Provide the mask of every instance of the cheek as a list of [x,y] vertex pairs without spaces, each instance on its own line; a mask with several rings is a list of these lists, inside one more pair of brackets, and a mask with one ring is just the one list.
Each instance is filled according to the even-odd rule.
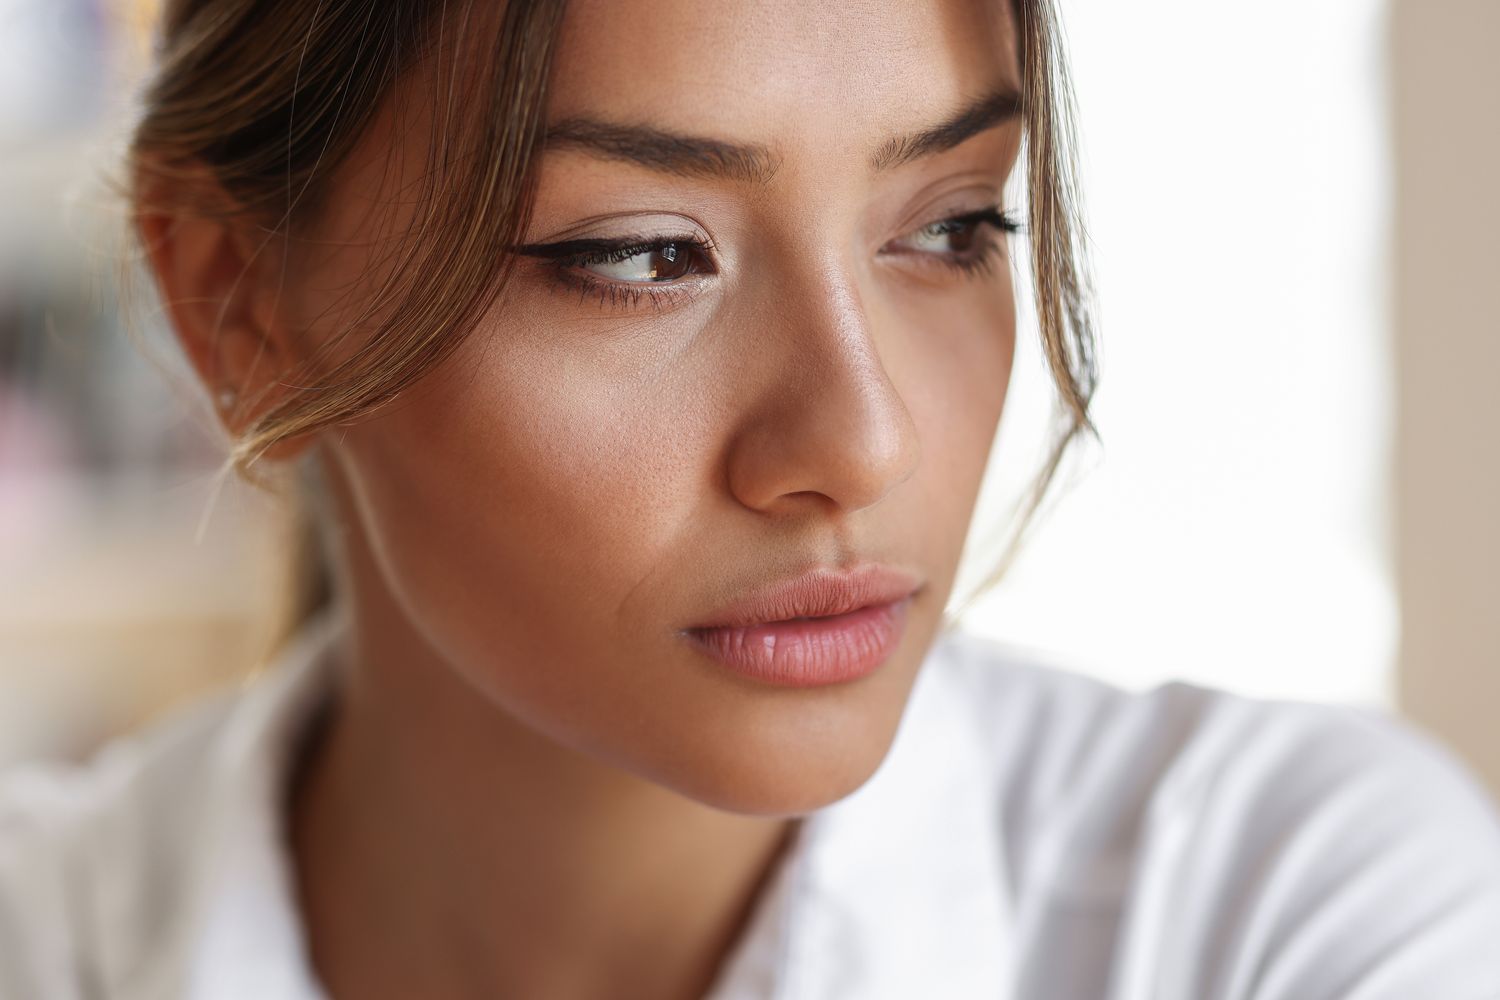
[[625,391],[629,382],[610,383],[557,356],[522,360],[492,352],[472,368],[459,357],[419,388],[420,398],[370,426],[359,465],[382,544],[397,565],[391,579],[409,587],[449,591],[449,600],[463,606],[481,602],[513,609],[518,618],[555,635],[560,619],[586,620],[607,613],[625,589],[646,575],[692,497],[685,481],[692,473],[678,453],[695,451],[697,421],[689,410],[659,406],[660,397]]
[[893,306],[893,322],[900,324],[901,335],[890,339],[899,355],[890,362],[894,380],[914,419],[922,445],[922,467],[909,501],[925,511],[941,512],[941,517],[924,516],[912,519],[937,535],[929,540],[948,563],[956,563],[1006,398],[1013,363],[1016,332],[1013,290],[1008,276],[990,280],[974,294],[915,300],[906,298]]
[[483,330],[387,415],[352,428],[339,454],[380,580],[424,642],[464,681],[463,686],[549,738],[661,781],[710,796],[724,793],[710,778],[681,762],[704,760],[704,753],[680,745],[696,736],[679,721],[724,709],[686,675],[672,651],[682,571],[693,566],[683,550],[702,492],[695,464],[710,449],[700,440],[704,421],[675,386],[649,387],[590,361],[587,349],[550,350],[505,331],[505,345],[480,349]]

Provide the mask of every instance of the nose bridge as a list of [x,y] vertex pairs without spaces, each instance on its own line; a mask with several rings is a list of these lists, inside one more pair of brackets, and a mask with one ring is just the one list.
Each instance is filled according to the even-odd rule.
[[848,512],[876,503],[915,471],[919,444],[912,418],[880,354],[876,327],[865,307],[856,272],[839,262],[826,260],[780,282],[764,316],[775,329],[766,331],[752,368],[763,373],[762,388],[737,436],[730,457],[730,486],[744,504],[763,509],[806,502],[807,495],[820,494]]
[[855,279],[842,268],[831,266],[822,271],[817,280],[807,282],[805,313],[792,319],[791,367],[803,369],[810,393],[808,397],[819,419],[857,419],[869,438],[878,430],[890,430],[908,414],[882,357],[875,327]]

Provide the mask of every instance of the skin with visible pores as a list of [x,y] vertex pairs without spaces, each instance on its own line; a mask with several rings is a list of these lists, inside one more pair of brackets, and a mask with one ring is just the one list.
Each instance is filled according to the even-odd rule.
[[[278,460],[312,447],[328,473],[337,525],[338,575],[354,614],[340,700],[308,763],[291,811],[298,893],[313,963],[334,997],[698,997],[738,934],[797,815],[843,798],[869,779],[886,754],[947,599],[1007,388],[1016,330],[1006,235],[986,222],[946,232],[932,225],[999,206],[1020,147],[1020,123],[1007,118],[954,145],[879,168],[871,162],[893,139],[930,130],[984,95],[1019,88],[1014,27],[1005,4],[964,0],[817,3],[572,0],[558,48],[546,119],[633,126],[766,148],[769,179],[668,172],[563,143],[545,153],[527,244],[659,236],[711,245],[681,277],[640,286],[656,256],[593,263],[523,256],[503,297],[451,358],[387,410],[282,447]],[[750,588],[808,568],[889,562],[924,580],[896,653],[870,677],[825,688],[781,689],[734,676],[678,636]],[[364,298],[404,221],[397,191],[423,166],[433,79],[420,65],[401,80],[362,144],[333,180],[326,206],[247,317],[273,343],[281,330],[329,331]],[[228,325],[217,364],[246,383],[271,376],[274,358]],[[177,254],[184,298],[217,245],[186,230]]]

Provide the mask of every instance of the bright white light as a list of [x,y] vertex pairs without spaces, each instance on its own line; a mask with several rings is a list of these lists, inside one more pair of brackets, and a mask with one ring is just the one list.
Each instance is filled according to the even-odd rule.
[[[1389,182],[1384,130],[1384,5],[1374,0],[1285,0],[1253,5],[1206,4],[1198,0],[1072,0],[1062,5],[1080,107],[1085,186],[1101,307],[1103,374],[1096,412],[1105,450],[1044,524],[1002,585],[966,617],[969,629],[1058,652],[1117,683],[1136,688],[1173,677],[1254,694],[1388,704],[1398,619],[1387,543],[1388,347],[1385,268]],[[1034,468],[1048,392],[1035,348],[1034,319],[1023,311],[1022,350],[975,537],[981,537]],[[978,578],[993,550],[972,549],[959,583]]]

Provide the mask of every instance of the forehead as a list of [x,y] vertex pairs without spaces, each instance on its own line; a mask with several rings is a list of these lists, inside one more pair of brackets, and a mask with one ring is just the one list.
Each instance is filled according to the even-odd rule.
[[818,0],[570,0],[559,40],[549,95],[548,119],[586,116],[766,142],[782,147],[815,140],[823,146],[862,141],[924,122],[978,95],[1020,85],[1015,28],[1009,0]]

